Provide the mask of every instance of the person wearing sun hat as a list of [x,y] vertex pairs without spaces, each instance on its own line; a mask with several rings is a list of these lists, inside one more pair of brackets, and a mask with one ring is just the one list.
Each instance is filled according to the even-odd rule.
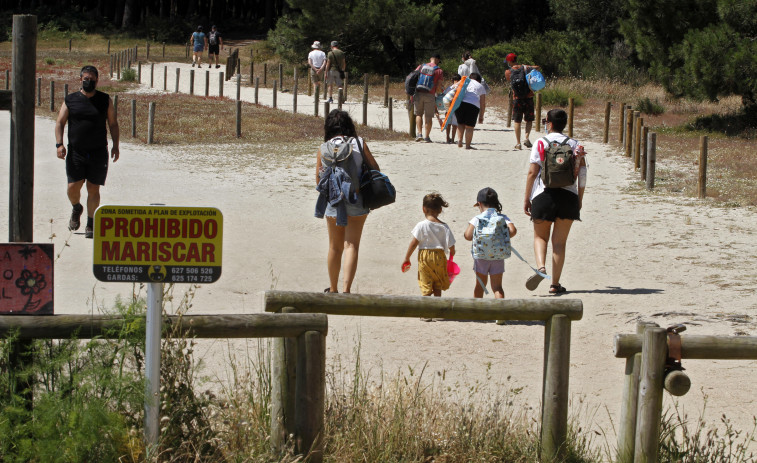
[[506,78],[513,88],[513,113],[514,129],[516,137],[516,142],[515,149],[521,150],[521,121],[526,120],[524,145],[528,148],[532,147],[529,137],[534,117],[534,94],[526,84],[526,91],[519,95],[513,84],[521,77],[525,81],[525,76],[533,69],[539,70],[541,66],[533,65],[525,65],[517,63],[517,55],[514,53],[509,53],[506,57],[505,62],[508,67],[505,73]]
[[318,87],[324,79],[324,73],[326,62],[326,54],[321,49],[321,45],[320,41],[314,41],[311,47],[312,51],[308,54],[308,63],[310,70],[311,80],[316,88],[316,94],[318,91]]

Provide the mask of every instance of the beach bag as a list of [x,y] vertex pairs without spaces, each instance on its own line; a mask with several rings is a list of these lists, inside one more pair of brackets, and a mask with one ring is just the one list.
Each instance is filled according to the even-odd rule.
[[445,107],[444,99],[445,95],[439,95],[435,96],[435,103],[436,107],[439,112],[443,112],[449,106],[448,103]]
[[575,180],[574,161],[574,154],[572,148],[567,142],[571,139],[567,137],[561,142],[554,141],[550,142],[546,137],[540,140],[538,149],[542,160],[542,166],[540,175],[543,183],[546,188],[558,188],[568,186],[574,184]]
[[473,234],[473,242],[471,252],[474,259],[493,260],[508,259],[511,255],[511,250],[509,230],[505,221],[505,217],[497,213],[489,215],[486,212],[477,216],[478,224],[474,229]]
[[405,81],[405,89],[407,95],[412,96],[415,94],[417,84],[420,74],[420,70],[414,70],[407,75]]
[[[358,172],[358,168],[352,155],[354,147],[352,143],[354,137],[338,137],[322,144],[320,149],[322,162],[327,167],[340,167],[349,175],[352,185],[350,191],[351,195],[359,191],[360,181],[360,176]],[[341,143],[337,143],[336,140],[341,140]]]
[[530,91],[527,80],[524,66],[520,66],[519,68],[515,69],[511,69],[510,80],[511,87],[515,96],[519,98],[526,97]]
[[372,169],[364,163],[362,178],[360,184],[360,189],[363,199],[363,206],[373,210],[395,202],[396,196],[396,191],[389,179],[385,174],[377,170]]
[[453,88],[443,96],[443,103],[444,109],[448,109],[450,106],[455,95],[455,88]]
[[530,88],[534,92],[542,90],[546,84],[544,76],[537,70],[535,69],[528,73],[527,77],[527,81]]
[[439,67],[430,63],[428,63],[421,66],[419,75],[416,87],[416,89],[421,89],[427,91],[431,91],[434,86],[434,73]]

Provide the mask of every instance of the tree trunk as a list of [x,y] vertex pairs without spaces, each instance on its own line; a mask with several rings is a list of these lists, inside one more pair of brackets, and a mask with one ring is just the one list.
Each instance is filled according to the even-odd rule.
[[136,0],[125,0],[121,28],[126,29],[134,24],[134,20],[136,13]]

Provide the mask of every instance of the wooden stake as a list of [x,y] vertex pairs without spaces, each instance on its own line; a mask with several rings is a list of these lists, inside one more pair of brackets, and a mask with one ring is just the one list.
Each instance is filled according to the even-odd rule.
[[255,77],[255,82],[254,99],[254,103],[257,105],[259,102],[259,82],[260,78],[259,77]]
[[131,99],[131,136],[132,138],[136,138],[137,131],[136,130],[136,101],[135,99]]
[[236,74],[236,99],[238,102],[241,98],[241,74]]
[[189,87],[189,93],[190,95],[194,95],[194,90],[195,74],[195,70],[191,68],[190,72]]
[[268,75],[267,66],[268,68],[267,63],[264,63],[263,66],[263,86],[266,87],[267,87],[267,73]]
[[105,53],[110,55],[110,49],[111,43],[110,38],[107,42],[107,53]]
[[294,70],[294,79],[293,96],[292,94],[293,100],[293,114],[297,114],[297,110],[298,88],[298,82],[297,67],[295,67]]
[[155,106],[155,102],[149,102],[148,125],[148,135],[147,144],[154,144],[154,128]]
[[654,187],[655,174],[656,160],[656,133],[651,132],[649,133],[648,148],[647,173],[646,178],[646,188],[651,191]]
[[273,103],[273,108],[277,108],[277,89],[278,81],[276,80],[274,80],[273,85],[273,97],[272,101]]
[[[298,338],[287,337],[273,339],[273,352],[271,370],[271,446],[274,451],[280,452],[284,450],[288,437],[295,434],[295,407],[296,385],[296,370],[297,366],[296,359],[298,348]],[[284,308],[280,311],[284,314],[294,311],[290,308]]]
[[281,91],[284,91],[283,78],[283,64],[281,63],[279,63],[278,70],[278,82],[280,86]]
[[639,400],[637,412],[637,422],[634,461],[640,463],[657,463],[660,433],[663,393],[664,370],[667,353],[667,334],[664,328],[649,327],[644,334],[644,342],[641,355],[642,359],[639,390]]
[[624,137],[624,129],[625,125],[624,120],[626,108],[626,103],[623,101],[619,107],[618,116],[618,136],[617,141],[622,144]]
[[642,138],[641,142],[642,146],[642,153],[640,165],[640,170],[641,180],[645,182],[647,174],[648,156],[648,135],[649,131],[647,126],[642,128]]
[[608,143],[609,137],[609,130],[611,110],[611,102],[607,101],[605,107],[605,115],[604,124],[603,139],[603,143]]
[[508,128],[511,127],[512,121],[512,116],[514,103],[513,98],[512,92],[509,92],[508,95],[507,123],[506,125]]
[[412,139],[417,137],[416,130],[416,118],[414,114],[414,109],[412,101],[410,96],[408,96],[407,103],[407,107],[409,122],[409,133]]
[[207,97],[209,96],[210,80],[210,71],[208,70],[206,70],[205,77],[205,97]]
[[389,105],[389,77],[388,75],[384,75],[384,107],[388,107]]
[[568,136],[572,138],[573,136],[573,132],[574,110],[574,98],[570,96],[569,100],[568,117]]
[[295,452],[307,455],[307,461],[314,463],[321,463],[323,459],[324,430],[326,338],[322,333],[315,331],[310,331],[298,337],[297,344],[295,424]]
[[625,157],[631,157],[632,153],[633,125],[634,120],[633,117],[634,111],[629,108],[626,111],[626,123],[625,148]]
[[167,91],[167,66],[164,66],[163,86],[163,90],[164,92]]
[[571,320],[565,315],[555,315],[546,322],[545,333],[544,370],[541,446],[541,461],[563,460],[567,450],[567,431],[570,356]]
[[224,94],[224,84],[225,80],[224,76],[224,72],[220,72],[219,75],[219,85],[218,96],[223,98]]
[[141,84],[142,82],[142,72],[141,61],[138,61],[137,68],[137,78],[138,84]]
[[180,68],[177,67],[175,71],[176,71],[175,76],[175,93],[179,93],[179,86],[180,72]]
[[362,115],[362,125],[367,126],[367,122],[368,115],[367,117],[368,109],[368,94],[364,92],[363,96]]
[[699,165],[698,186],[698,199],[706,199],[707,168],[708,148],[708,136],[701,136],[700,139]]
[[344,90],[343,88],[339,88],[338,91],[338,103],[337,103],[339,111],[340,110],[342,110],[342,106],[344,101]]
[[150,87],[153,88],[154,86],[154,67],[155,63],[151,63],[150,70]]
[[51,80],[50,83],[50,111],[53,112],[55,111],[55,100],[54,102],[55,94],[55,85],[53,80]]
[[316,86],[314,94],[314,115],[317,117],[319,113],[319,102],[320,92],[318,91],[318,87]]
[[390,97],[388,101],[388,127],[391,132],[393,129],[393,110],[392,112],[393,106],[393,99]]
[[[535,130],[539,133],[542,129],[541,125],[542,117],[542,97],[541,93],[536,93],[535,116]],[[512,111],[510,111],[510,119],[512,116]],[[509,128],[509,122],[508,125]]]
[[635,119],[634,138],[634,166],[636,170],[640,167],[641,157],[641,129],[643,125],[644,119],[640,115]]
[[241,120],[242,104],[241,100],[236,100],[236,134],[237,138],[241,138],[242,134],[241,133]]

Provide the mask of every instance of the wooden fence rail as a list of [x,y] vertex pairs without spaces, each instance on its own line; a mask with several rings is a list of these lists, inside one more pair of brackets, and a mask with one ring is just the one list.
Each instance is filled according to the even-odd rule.
[[[262,297],[265,312],[277,312],[322,313],[334,315],[359,315],[366,316],[443,318],[451,320],[486,320],[545,321],[545,330],[541,425],[541,458],[543,462],[563,459],[566,453],[571,322],[582,319],[583,310],[582,301],[565,299],[544,301],[529,299],[426,298],[418,296],[392,296],[266,291]],[[295,348],[285,342],[278,342],[275,348],[273,369],[276,373],[272,382],[277,391],[284,390],[293,381],[286,378],[286,372],[292,369],[291,351]],[[272,418],[283,419],[291,414],[293,404],[286,399],[287,394],[272,395],[272,409],[276,411]],[[279,434],[290,431],[282,430]]]

